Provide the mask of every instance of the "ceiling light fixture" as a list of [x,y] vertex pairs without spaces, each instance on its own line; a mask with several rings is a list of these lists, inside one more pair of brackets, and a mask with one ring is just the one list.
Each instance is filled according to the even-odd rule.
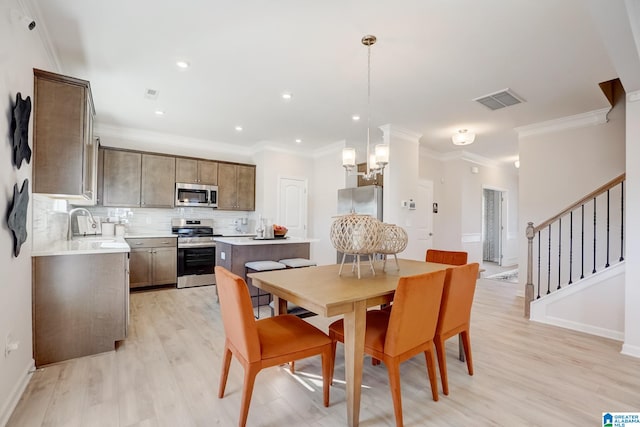
[[159,116],[162,116],[166,113],[162,110],[157,110],[156,109],[155,114]]
[[243,130],[242,126],[235,126],[235,130],[239,132]]
[[[356,165],[356,153],[355,148],[349,147],[344,148],[342,152],[342,163],[344,168],[350,175],[354,174],[364,176],[365,179],[371,179],[378,173],[382,174],[385,166],[389,163],[389,147],[385,144],[377,144],[372,154],[370,147],[370,129],[371,115],[370,111],[371,89],[371,66],[370,62],[371,54],[371,46],[376,43],[377,39],[374,35],[366,35],[361,39],[361,43],[367,47],[367,132],[366,151],[367,167],[365,172],[354,172]],[[353,119],[357,120],[354,115]]]
[[286,100],[288,100],[292,99],[292,94],[287,92],[286,92],[282,94],[282,98]]
[[474,142],[476,134],[470,132],[466,129],[460,129],[457,133],[452,136],[452,140],[453,144],[458,145],[468,145]]
[[188,61],[180,60],[176,62],[176,66],[177,66],[182,69],[186,69],[190,67],[190,63]]
[[358,115],[353,115],[352,118],[353,121],[358,121],[360,120],[360,116]]
[[300,139],[295,139],[295,141],[298,145],[299,144],[303,141]]

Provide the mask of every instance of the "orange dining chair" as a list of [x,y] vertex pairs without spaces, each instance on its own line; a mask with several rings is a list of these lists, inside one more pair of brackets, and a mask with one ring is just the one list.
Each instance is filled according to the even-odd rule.
[[220,266],[216,266],[215,271],[219,296],[221,314],[226,337],[224,347],[222,369],[220,379],[218,397],[223,398],[231,361],[232,355],[240,362],[244,370],[244,381],[241,402],[240,416],[238,425],[242,427],[246,424],[255,378],[261,369],[320,354],[322,356],[323,402],[325,407],[329,406],[329,389],[333,362],[332,351],[332,341],[325,333],[294,315],[281,315],[258,320],[255,319],[247,285],[243,279]]
[[[397,426],[403,426],[401,396],[400,371],[400,363],[420,353],[424,352],[433,400],[438,401],[438,391],[435,366],[435,352],[433,339],[435,333],[445,278],[445,270],[400,278],[395,294],[395,309],[390,312],[379,310],[367,311],[364,352],[383,362],[387,366],[396,422]],[[329,335],[332,341],[334,359],[337,341],[344,342],[344,323],[342,319],[329,325]],[[333,365],[331,379],[333,377]]]
[[438,322],[434,338],[443,390],[445,396],[449,393],[446,360],[445,340],[460,333],[469,375],[473,375],[473,365],[469,332],[470,324],[470,317],[479,267],[478,262],[447,269]]
[[467,264],[467,260],[468,256],[467,252],[459,251],[447,251],[443,250],[427,249],[426,254],[425,261],[445,264],[456,265],[462,265]]

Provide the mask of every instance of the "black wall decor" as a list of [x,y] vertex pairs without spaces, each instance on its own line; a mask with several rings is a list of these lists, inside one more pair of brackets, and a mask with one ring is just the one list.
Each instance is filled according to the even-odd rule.
[[13,199],[9,207],[8,212],[7,223],[9,228],[12,232],[14,237],[14,256],[18,258],[21,246],[26,240],[27,236],[26,222],[29,197],[28,185],[29,179],[24,179],[21,190],[18,192],[18,185],[14,183]]
[[28,144],[28,132],[31,107],[31,99],[28,95],[24,101],[19,91],[16,97],[16,103],[13,111],[13,115],[11,125],[11,134],[13,138],[13,163],[19,170],[24,159],[28,164],[30,161],[32,152]]

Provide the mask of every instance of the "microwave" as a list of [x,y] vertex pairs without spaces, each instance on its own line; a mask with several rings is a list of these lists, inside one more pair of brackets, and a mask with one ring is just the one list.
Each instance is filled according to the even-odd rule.
[[207,207],[216,208],[218,207],[217,200],[218,186],[186,183],[176,183],[175,196],[175,206]]

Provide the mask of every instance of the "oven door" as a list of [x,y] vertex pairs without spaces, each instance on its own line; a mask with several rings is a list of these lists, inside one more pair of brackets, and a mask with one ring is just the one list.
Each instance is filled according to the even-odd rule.
[[176,183],[175,206],[199,206],[208,207],[210,202],[210,193],[209,186],[183,183]]
[[215,284],[215,277],[214,273],[215,261],[215,246],[208,246],[204,247],[178,247],[178,258],[177,262],[178,266],[178,288],[208,285]]

